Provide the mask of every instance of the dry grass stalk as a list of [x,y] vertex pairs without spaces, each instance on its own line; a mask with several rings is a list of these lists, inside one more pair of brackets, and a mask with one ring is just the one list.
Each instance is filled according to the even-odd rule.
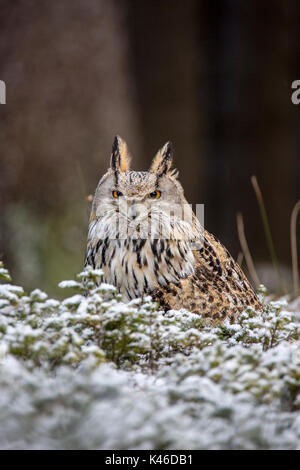
[[253,281],[255,287],[258,288],[261,283],[260,282],[259,278],[255,269],[253,261],[248,245],[245,234],[244,227],[243,217],[241,213],[237,213],[237,227],[240,244],[243,252],[250,275]]
[[288,293],[285,286],[280,272],[279,265],[274,245],[271,232],[268,218],[262,194],[255,175],[251,176],[251,182],[253,186],[257,199],[260,211],[266,238],[270,254],[274,268],[278,278],[279,284],[281,287],[283,295]]
[[297,217],[300,210],[300,201],[298,201],[294,207],[292,211],[290,225],[291,250],[292,260],[293,282],[294,294],[295,298],[300,295],[299,278],[298,262],[297,243]]

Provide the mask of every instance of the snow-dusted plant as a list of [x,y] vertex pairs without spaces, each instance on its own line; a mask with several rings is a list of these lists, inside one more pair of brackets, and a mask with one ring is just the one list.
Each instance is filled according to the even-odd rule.
[[79,293],[63,301],[58,313],[84,338],[87,344],[97,344],[105,353],[106,359],[112,361],[118,366],[127,367],[140,365],[144,367],[155,368],[159,359],[171,355],[175,352],[182,350],[187,350],[198,344],[200,334],[199,329],[202,325],[200,316],[184,311],[178,316],[178,312],[171,311],[166,314],[160,310],[158,304],[152,301],[151,297],[138,298],[126,303],[122,302],[121,298],[116,289],[112,286],[101,282],[102,271],[88,268],[78,276],[78,282],[70,281],[65,281],[59,284],[61,288],[71,287]]
[[[197,345],[200,337],[201,317],[185,311],[180,313],[171,311],[166,314],[158,309],[158,305],[149,297],[133,300],[128,303],[124,303],[114,287],[101,282],[103,272],[89,268],[77,276],[77,281],[62,281],[60,287],[74,289],[77,293],[60,301],[48,298],[47,294],[37,289],[27,295],[22,288],[8,283],[0,285],[0,340],[6,351],[29,361],[31,365],[45,365],[52,367],[62,364],[78,364],[90,355],[95,355],[100,362],[106,360],[113,361],[116,365],[125,367],[136,366],[155,368],[160,358],[169,356],[178,351],[187,350]],[[7,280],[9,273],[1,268]]]
[[300,448],[300,362],[299,317],[287,311],[287,306],[279,302],[265,304],[262,313],[247,309],[235,324],[225,323],[214,328],[205,327],[199,316],[183,310],[164,312],[148,297],[123,303],[115,288],[102,282],[102,271],[89,269],[79,274],[76,281],[63,281],[60,286],[76,291],[61,301],[51,299],[37,288],[28,295],[21,287],[12,285],[8,271],[0,263],[0,355],[0,448],[20,448],[81,449],[102,448],[125,449],[140,448],[163,449],[295,449]]
[[285,309],[287,305],[286,301],[277,301],[264,304],[262,312],[258,312],[249,307],[240,315],[236,324],[231,324],[227,321],[220,325],[215,329],[215,333],[220,339],[225,339],[230,346],[241,342],[244,345],[259,344],[266,350],[274,347],[283,341],[299,340],[300,336],[300,324],[295,322],[295,314]]
[[[42,366],[52,368],[60,364],[76,364],[91,355],[95,356],[101,362],[105,359],[105,355],[97,345],[90,347],[86,344],[84,339],[63,314],[63,302],[48,298],[47,294],[36,288],[28,296],[22,288],[10,284],[0,284],[0,342],[2,353],[6,352],[18,357],[29,367]],[[4,276],[9,279],[7,271]]]

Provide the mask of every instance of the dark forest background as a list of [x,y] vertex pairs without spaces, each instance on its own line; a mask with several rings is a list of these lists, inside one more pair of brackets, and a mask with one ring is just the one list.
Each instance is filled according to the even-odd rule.
[[7,83],[7,104],[0,107],[0,256],[11,271],[15,281],[31,288],[38,286],[55,295],[59,280],[71,278],[82,268],[90,204],[87,200],[108,165],[113,137],[118,133],[127,141],[134,157],[133,166],[137,169],[146,169],[158,148],[170,139],[175,146],[175,161],[189,202],[205,204],[205,226],[222,240],[236,258],[240,250],[236,226],[236,212],[242,211],[250,250],[265,282],[272,286],[272,270],[268,269],[270,259],[255,195],[250,182],[251,175],[256,174],[264,196],[278,257],[287,280],[290,275],[290,253],[289,230],[291,209],[300,197],[300,146],[299,127],[300,107],[291,103],[291,82],[300,78],[300,1],[179,0],[0,0],[0,79]]

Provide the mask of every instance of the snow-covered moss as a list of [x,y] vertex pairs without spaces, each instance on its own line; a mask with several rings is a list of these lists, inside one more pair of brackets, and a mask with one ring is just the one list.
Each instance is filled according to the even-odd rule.
[[10,283],[9,273],[0,264],[0,276],[4,283],[0,285],[0,448],[155,448],[256,449],[269,448],[291,449],[300,448],[300,364],[299,323],[281,302],[267,303],[262,314],[249,309],[242,314],[237,324],[231,325],[227,323],[211,329],[204,326],[199,316],[186,311],[162,312],[150,297],[134,300],[128,304],[122,302],[114,287],[101,282],[102,271],[89,269],[80,274],[76,281],[63,281],[61,288],[74,290],[62,301],[54,300],[38,289],[28,294],[21,288]]

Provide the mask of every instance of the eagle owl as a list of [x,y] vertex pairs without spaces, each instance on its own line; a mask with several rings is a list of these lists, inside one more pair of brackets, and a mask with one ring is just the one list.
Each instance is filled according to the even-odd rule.
[[118,136],[114,139],[109,169],[99,181],[92,204],[89,226],[85,265],[104,270],[104,281],[117,287],[126,301],[149,294],[166,310],[183,308],[202,315],[206,323],[214,325],[223,321],[227,318],[234,322],[240,312],[248,306],[258,309],[262,308],[259,301],[243,272],[224,246],[211,234],[205,230],[185,199],[183,189],[177,178],[178,174],[177,170],[172,168],[172,147],[170,141],[157,153],[148,171],[137,172],[130,169],[130,157],[126,143]]

